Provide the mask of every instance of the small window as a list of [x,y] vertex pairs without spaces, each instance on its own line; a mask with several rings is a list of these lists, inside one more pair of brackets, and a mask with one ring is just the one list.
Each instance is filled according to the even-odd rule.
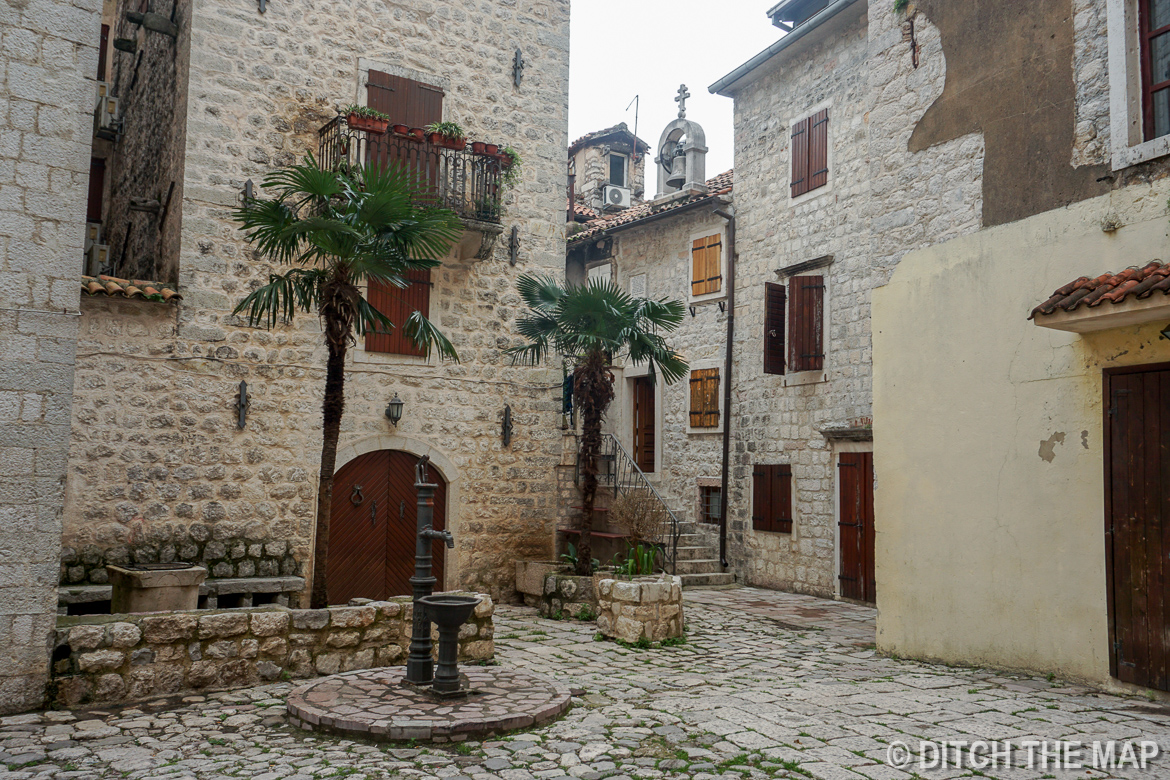
[[607,283],[612,282],[613,264],[607,262],[592,266],[587,269],[587,282],[590,286],[595,282],[603,282]]
[[1139,5],[1142,57],[1142,81],[1144,138],[1149,140],[1170,134],[1170,0],[1140,0]]
[[822,370],[824,365],[824,300],[825,278],[821,276],[795,276],[790,279],[788,293],[788,365],[793,372]]
[[417,310],[425,317],[429,317],[429,304],[431,288],[431,269],[406,271],[402,276],[411,282],[406,289],[370,280],[367,298],[372,306],[387,316],[395,327],[389,332],[366,332],[365,337],[365,351],[423,357],[425,352],[405,333],[405,326],[410,316]]
[[690,376],[690,427],[695,429],[718,428],[720,419],[719,398],[719,368],[714,368],[692,370]]
[[721,498],[722,492],[720,487],[700,486],[700,518],[701,522],[711,524],[718,524],[720,519],[721,505]]
[[693,240],[692,248],[692,296],[701,296],[720,292],[722,279],[721,270],[721,233]]
[[796,197],[823,186],[828,183],[828,133],[829,111],[825,109],[816,114],[794,124],[792,130],[791,196]]
[[753,494],[752,515],[753,529],[757,531],[783,533],[792,533],[792,480],[791,467],[785,463],[776,465],[756,465],[753,469]]
[[610,164],[610,170],[609,183],[615,186],[622,187],[626,187],[626,158],[621,155],[611,154],[609,158]]

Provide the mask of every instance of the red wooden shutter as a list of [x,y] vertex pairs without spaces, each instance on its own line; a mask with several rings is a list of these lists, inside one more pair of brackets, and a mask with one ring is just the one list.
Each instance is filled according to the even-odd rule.
[[753,492],[752,519],[753,529],[759,531],[771,531],[770,488],[770,466],[756,465],[753,470]]
[[431,273],[430,269],[406,271],[403,276],[412,282],[406,289],[370,280],[367,298],[372,306],[387,316],[395,326],[389,333],[367,332],[365,338],[365,351],[370,352],[423,356],[425,352],[404,332],[407,320],[413,312],[418,311],[424,316],[429,316],[430,283]]
[[828,140],[829,112],[827,108],[812,116],[809,121],[808,186],[806,192],[828,184]]
[[785,314],[786,292],[784,285],[766,282],[765,287],[764,359],[764,370],[765,374],[783,375],[785,371],[785,356],[784,352],[785,336]]
[[822,370],[824,358],[823,349],[823,316],[824,278],[820,276],[797,276],[791,278],[789,288],[789,365],[792,371]]
[[791,534],[792,530],[792,494],[791,485],[792,477],[790,465],[777,465],[772,467],[771,486],[772,531]]
[[791,195],[795,197],[805,193],[809,189],[808,171],[808,157],[809,119],[804,119],[794,124],[792,132]]
[[[416,81],[370,69],[367,82],[367,105],[388,115],[392,123],[421,128],[433,123],[442,121],[443,90]],[[425,184],[436,185],[438,178],[438,157],[426,151],[431,147],[421,144],[384,144],[375,142],[369,146],[370,161],[377,161],[384,165],[392,161],[404,166],[421,177]]]

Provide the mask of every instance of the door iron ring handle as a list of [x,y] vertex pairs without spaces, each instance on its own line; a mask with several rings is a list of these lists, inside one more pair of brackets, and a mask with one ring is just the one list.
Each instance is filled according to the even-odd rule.
[[355,484],[352,492],[350,498],[351,503],[356,506],[360,505],[364,500],[362,493],[362,486],[359,484]]

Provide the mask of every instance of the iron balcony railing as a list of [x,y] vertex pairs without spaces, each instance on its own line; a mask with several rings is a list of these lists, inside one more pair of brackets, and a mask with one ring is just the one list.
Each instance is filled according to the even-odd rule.
[[319,162],[330,169],[345,166],[352,168],[372,162],[400,166],[415,176],[424,192],[430,193],[429,201],[450,209],[463,218],[499,224],[501,220],[500,200],[502,193],[502,162],[496,155],[472,152],[469,148],[460,150],[432,144],[425,140],[397,134],[390,130],[382,135],[349,127],[346,116],[338,116],[319,130]]
[[[613,434],[604,433],[598,457],[598,484],[613,488],[615,498],[622,496],[647,497],[654,508],[654,532],[652,542],[662,550],[664,571],[676,573],[678,543],[681,532],[679,520],[634,460]],[[581,457],[578,451],[576,474],[579,483],[581,475]]]

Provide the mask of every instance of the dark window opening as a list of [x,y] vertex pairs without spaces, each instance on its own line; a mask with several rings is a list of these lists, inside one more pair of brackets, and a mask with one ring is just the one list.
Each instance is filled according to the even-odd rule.
[[610,168],[609,183],[615,186],[626,187],[626,157],[619,155],[610,155]]
[[1139,0],[1139,9],[1142,58],[1143,126],[1145,141],[1170,134],[1170,0]]
[[722,492],[720,487],[700,486],[700,520],[705,523],[712,524],[718,524],[720,519],[721,505],[721,498]]

